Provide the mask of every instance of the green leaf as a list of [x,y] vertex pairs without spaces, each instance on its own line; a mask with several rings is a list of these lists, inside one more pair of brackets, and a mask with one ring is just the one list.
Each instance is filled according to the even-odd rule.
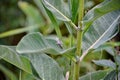
[[[90,63],[91,62],[83,61],[81,62],[81,67],[85,68],[86,70],[83,70],[83,71],[90,71],[90,72],[93,72],[96,71],[95,68],[93,67],[93,64]],[[82,70],[81,71],[82,71]]]
[[120,0],[105,0],[104,2],[96,6],[86,14],[83,21],[85,26],[84,31],[85,32],[86,32],[92,23],[97,19],[106,14],[115,10],[119,10],[120,9],[120,5],[118,4],[120,4]]
[[120,10],[116,11],[115,11],[105,15],[95,21],[91,26],[88,31],[84,34],[83,39],[82,47],[83,49],[83,54],[81,58],[82,59],[85,57],[90,49],[94,49],[99,47],[99,46],[112,38],[116,35],[118,31],[117,32],[118,28],[118,21],[120,17]]
[[[42,0],[43,3],[46,8],[53,13],[54,16],[59,20],[64,21],[69,32],[70,34],[74,33],[72,31],[71,25],[74,29],[75,27],[75,31],[77,29],[76,25],[70,20],[71,14],[70,16],[70,11],[68,7],[68,4],[66,3],[62,0],[56,0],[58,1],[54,0]],[[69,27],[69,25],[70,25],[70,26]]]
[[94,50],[93,52],[96,52],[104,50],[108,52],[111,56],[115,56],[115,52],[114,47],[118,46],[119,44],[119,42],[107,42],[103,44]]
[[19,54],[15,51],[15,47],[6,46],[0,45],[0,58],[4,60],[9,63],[10,63],[19,68],[25,71],[26,72],[30,73],[31,75],[32,73],[31,68],[29,60],[22,56],[18,55]]
[[[64,21],[69,21],[71,20],[67,17],[71,16],[69,14],[69,10],[67,4],[66,6],[63,0],[42,0],[43,3],[45,7],[53,13],[57,19]],[[65,15],[66,14],[68,15]]]
[[[34,78],[34,76],[23,71],[21,71],[21,80],[35,80],[35,76]],[[40,80],[38,79],[36,79],[36,80]],[[20,79],[19,78],[19,80],[20,80]]]
[[17,78],[15,74],[11,71],[9,69],[5,68],[6,67],[0,64],[0,71],[2,71],[6,76],[7,77],[11,80],[17,80]]
[[24,27],[26,28],[22,28],[11,30],[6,32],[0,33],[0,38],[2,38],[14,35],[19,34],[24,32],[28,32],[29,30],[38,29],[39,27],[37,23],[36,25],[30,26]]
[[110,55],[115,56],[115,52],[113,47],[108,47],[105,49]]
[[72,36],[73,34],[73,30],[74,30],[68,22],[65,22],[66,27],[68,31]]
[[100,46],[93,51],[94,52],[96,52],[104,50],[108,52],[111,56],[115,56],[114,48],[105,44],[104,44]]
[[79,0],[68,0],[70,4],[71,11],[72,17],[72,21],[75,22],[77,17],[78,12],[77,14],[78,10],[78,8]]
[[59,66],[56,62],[55,60],[54,60],[50,57],[43,53],[33,53],[31,54],[27,54],[27,55],[29,58],[34,68],[38,74],[41,79],[44,80],[65,80],[63,74],[63,72],[62,72],[60,67]]
[[119,46],[120,46],[120,42],[108,42],[104,45],[108,46],[106,45],[114,47]]
[[[19,1],[19,4],[18,4],[21,10],[26,14],[27,18],[27,26],[39,24],[39,25],[36,26],[40,26],[40,27],[44,25],[45,23],[42,16],[40,15],[39,10],[32,5],[28,3],[23,1]],[[28,30],[31,32],[38,31],[38,29],[34,29],[32,30]]]
[[48,21],[49,19],[49,18],[46,12],[42,3],[42,0],[33,0],[33,1],[39,9],[40,12],[43,18],[44,19]]
[[40,33],[36,32],[37,33],[31,33],[27,35],[24,37],[23,38],[19,43],[17,46],[16,50],[18,51],[16,52],[23,53],[31,53],[36,52],[34,53],[39,52],[45,52],[53,54],[58,54],[58,52],[62,51],[62,50],[57,43],[57,41],[49,39],[45,39]]
[[79,78],[79,80],[102,80],[104,77],[108,72],[107,70],[103,71],[102,70],[100,71],[93,72],[86,74],[86,75]]
[[33,23],[37,24],[41,24],[39,23],[43,24],[43,22],[44,24],[43,19],[40,15],[39,11],[36,9],[38,8],[36,8],[30,4],[26,2],[22,1],[20,1],[19,4],[19,6],[21,9],[26,15],[28,17],[31,19],[32,19]]
[[115,60],[118,65],[120,65],[120,55],[119,54],[115,56]]
[[93,62],[97,65],[105,67],[109,67],[115,69],[116,69],[116,67],[115,63],[110,60],[93,60]]
[[47,7],[44,7],[52,23],[56,32],[58,37],[61,39],[62,37],[62,35],[58,24],[54,16],[50,11],[45,8]]
[[111,71],[109,74],[107,74],[103,80],[118,80],[116,79],[117,75],[116,70]]
[[18,53],[35,53],[42,52],[55,55],[65,54],[69,53],[69,54],[75,50],[75,48],[65,49],[67,50],[62,49],[58,43],[60,41],[57,41],[53,39],[43,37],[40,33],[36,32],[37,33],[31,33],[22,38],[22,39],[17,46],[16,50],[17,50]]

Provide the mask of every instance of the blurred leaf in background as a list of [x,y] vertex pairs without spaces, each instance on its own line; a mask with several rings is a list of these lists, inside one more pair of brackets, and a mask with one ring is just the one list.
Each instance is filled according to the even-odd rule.
[[[25,16],[21,10],[19,9],[18,4],[18,0],[0,0],[0,33],[10,30],[18,28],[23,27],[25,23]],[[0,39],[0,44],[6,44],[10,45],[11,44],[17,44],[18,40],[19,42],[20,37],[22,37],[23,34],[21,34],[21,36],[20,34],[18,38],[18,35],[16,39],[15,41],[14,37],[16,37],[16,36],[9,37]],[[29,2],[31,2],[30,0]]]

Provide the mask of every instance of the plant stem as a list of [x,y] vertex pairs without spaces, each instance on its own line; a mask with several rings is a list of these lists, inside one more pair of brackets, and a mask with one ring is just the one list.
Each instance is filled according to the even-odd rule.
[[79,28],[71,21],[69,21],[69,24],[76,30]]
[[[84,0],[79,0],[79,10],[78,23],[79,29],[77,31],[77,48],[76,52],[77,60],[79,58],[81,54],[82,40],[83,33],[82,28],[83,24],[82,23],[84,12]],[[80,67],[80,61],[78,60],[74,65],[74,73],[75,77],[74,75],[74,80],[78,80],[79,78],[80,73],[79,75]]]

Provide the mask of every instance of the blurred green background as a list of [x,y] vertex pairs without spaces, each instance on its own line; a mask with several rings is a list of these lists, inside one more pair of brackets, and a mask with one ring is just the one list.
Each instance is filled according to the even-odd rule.
[[[38,5],[34,3],[38,1],[39,0],[0,0],[0,33],[11,30],[19,28],[25,27],[26,23],[26,18],[27,14],[26,16],[23,11],[19,8],[18,3],[20,1],[25,1],[31,4],[38,9],[41,14],[39,7],[36,6]],[[21,33],[23,34],[14,35],[9,37],[4,38],[0,38],[0,44],[12,45],[16,45],[21,38],[25,33]],[[101,0],[86,0],[87,4],[86,2],[86,10],[88,10],[97,4],[103,1]],[[66,1],[68,0],[64,0]],[[64,35],[64,32],[63,33]]]
[[[24,27],[25,23],[25,15],[20,9],[18,6],[18,1],[20,0],[0,0],[0,33],[14,29],[15,29],[19,28]],[[18,43],[19,39],[24,35],[22,34],[18,35],[16,35],[5,38],[0,39],[0,44],[14,45]],[[33,1],[31,0],[23,0],[28,2],[30,3],[33,3]],[[18,38],[15,38],[16,37]]]

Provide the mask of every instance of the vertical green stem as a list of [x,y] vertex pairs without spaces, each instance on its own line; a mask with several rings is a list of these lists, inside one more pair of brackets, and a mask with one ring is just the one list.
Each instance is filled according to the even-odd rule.
[[[77,46],[76,54],[76,58],[79,58],[81,54],[82,38],[83,34],[82,28],[83,24],[82,23],[84,12],[84,0],[79,0],[79,10],[78,23],[79,29],[77,31],[77,44],[76,48]],[[79,75],[80,68],[80,64],[79,59],[74,65],[74,80],[79,80],[79,77],[80,73]]]
[[[70,78],[68,79],[73,80],[73,76],[74,72],[73,70],[74,66],[73,67],[74,63],[73,60],[70,60],[70,66],[71,64],[70,69]],[[73,35],[71,33],[70,38],[70,47],[73,47]]]

